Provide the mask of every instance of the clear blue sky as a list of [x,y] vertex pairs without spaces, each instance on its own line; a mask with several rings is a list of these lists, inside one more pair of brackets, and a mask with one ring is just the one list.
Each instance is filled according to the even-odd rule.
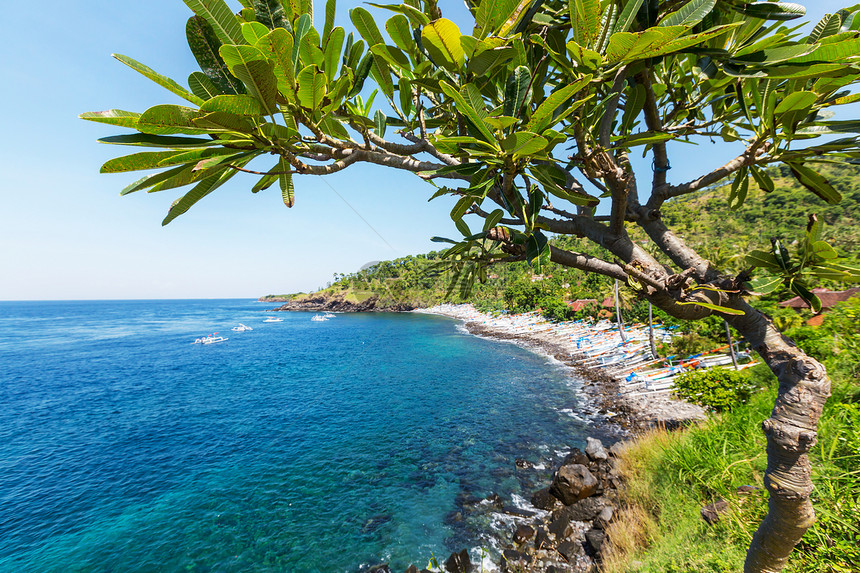
[[[130,149],[98,144],[95,139],[116,133],[118,129],[77,119],[78,113],[113,108],[141,111],[159,103],[181,103],[171,94],[110,57],[113,52],[128,55],[183,83],[197,66],[185,43],[184,23],[191,13],[181,0],[80,0],[45,0],[35,9],[27,3],[6,3],[0,28],[5,39],[0,65],[3,78],[0,205],[0,300],[250,297],[315,289],[330,280],[335,272],[353,272],[366,262],[431,251],[439,247],[428,239],[434,235],[458,235],[448,216],[453,201],[443,197],[427,204],[433,188],[410,174],[369,166],[353,167],[325,179],[372,225],[374,232],[319,177],[296,177],[296,207],[284,208],[278,188],[251,195],[254,176],[238,176],[165,228],[160,224],[172,201],[178,197],[176,190],[155,194],[137,193],[121,198],[118,193],[136,174],[99,175],[101,163]],[[699,146],[673,158],[672,181],[682,182],[726,161],[735,150]],[[836,10],[842,4],[830,0],[806,3],[811,20]],[[461,1],[440,1],[448,17],[463,22],[465,12]],[[339,15],[345,26],[347,9],[362,3],[340,0]],[[387,19],[389,13],[370,8]]]

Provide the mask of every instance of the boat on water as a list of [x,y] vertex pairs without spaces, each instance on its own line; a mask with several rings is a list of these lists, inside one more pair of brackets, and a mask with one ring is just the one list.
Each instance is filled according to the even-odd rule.
[[231,330],[235,332],[240,332],[251,331],[254,329],[248,326],[247,326],[242,323],[239,324],[239,325],[232,328]]
[[322,315],[316,314],[318,315],[314,315],[311,319],[311,321],[318,322],[326,321],[329,319]]
[[331,312],[327,312],[322,316],[327,319],[334,318],[337,316]]
[[224,342],[228,340],[228,338],[221,336],[215,336],[218,334],[217,332],[201,338],[196,339],[192,344],[204,344],[204,345],[217,343]]
[[282,318],[276,317],[271,317],[271,316],[266,318],[263,322],[267,323],[282,322],[283,320]]

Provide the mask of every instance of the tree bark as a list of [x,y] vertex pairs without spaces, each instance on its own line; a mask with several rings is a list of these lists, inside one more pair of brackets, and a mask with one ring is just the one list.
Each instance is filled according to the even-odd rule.
[[745,573],[778,572],[784,567],[792,550],[816,519],[810,498],[813,488],[808,450],[816,443],[818,422],[825,403],[830,394],[830,381],[823,365],[805,354],[788,338],[782,335],[768,318],[741,299],[736,299],[731,306],[746,312],[743,316],[728,316],[727,321],[748,341],[774,373],[779,381],[778,393],[771,416],[761,424],[767,439],[767,467],[763,481],[770,495],[768,513],[755,534],[748,550],[744,569]]

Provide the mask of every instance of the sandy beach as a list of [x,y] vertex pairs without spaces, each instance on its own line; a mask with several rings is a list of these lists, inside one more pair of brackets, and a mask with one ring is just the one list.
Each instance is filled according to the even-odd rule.
[[[414,311],[415,312],[440,315],[462,320],[466,329],[472,334],[500,340],[508,340],[549,355],[575,370],[585,381],[583,392],[598,403],[604,413],[608,413],[612,423],[634,431],[657,425],[673,427],[704,419],[707,415],[701,407],[673,398],[670,392],[636,392],[622,391],[621,385],[583,351],[583,340],[605,339],[607,346],[620,339],[616,328],[610,328],[608,323],[551,323],[537,313],[495,316],[480,312],[471,304],[444,304]],[[624,364],[621,356],[615,368],[623,368]]]

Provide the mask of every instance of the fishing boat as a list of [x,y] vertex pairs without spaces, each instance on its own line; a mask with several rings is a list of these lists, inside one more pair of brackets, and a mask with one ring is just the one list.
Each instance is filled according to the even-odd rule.
[[266,318],[263,322],[265,323],[269,323],[282,322],[283,320],[282,318],[276,317],[271,317],[271,316]]
[[228,338],[221,336],[215,336],[219,334],[216,332],[201,338],[196,339],[192,344],[203,344],[205,345],[217,343],[224,342],[228,340]]
[[318,322],[326,321],[329,319],[322,315],[316,314],[318,315],[314,315],[311,319],[311,321]]
[[337,316],[331,312],[327,312],[322,316],[327,319],[335,318]]
[[251,331],[254,329],[241,323],[237,326],[232,328],[231,330],[235,332],[240,332]]

